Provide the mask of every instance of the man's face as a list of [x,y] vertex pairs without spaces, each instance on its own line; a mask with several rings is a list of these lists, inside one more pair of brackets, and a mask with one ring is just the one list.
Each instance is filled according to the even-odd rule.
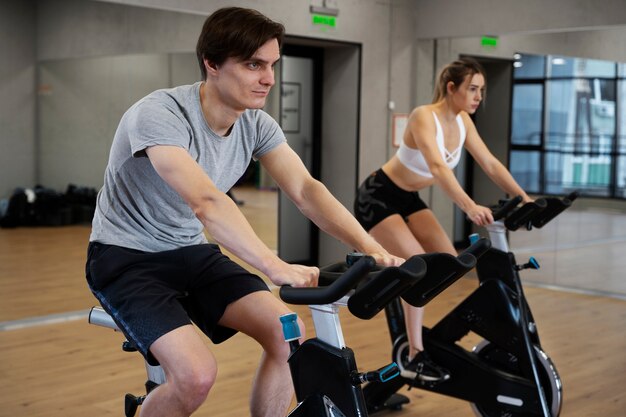
[[221,101],[225,105],[238,112],[247,109],[259,109],[263,107],[271,87],[275,84],[274,73],[274,66],[280,57],[278,42],[276,39],[271,39],[259,48],[250,59],[242,61],[238,58],[228,58],[223,64],[218,67],[214,77]]

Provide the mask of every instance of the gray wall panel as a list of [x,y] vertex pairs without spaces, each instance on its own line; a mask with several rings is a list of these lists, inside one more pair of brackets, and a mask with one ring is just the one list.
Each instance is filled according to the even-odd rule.
[[0,74],[0,198],[9,197],[16,186],[30,187],[34,185],[36,174],[36,152],[35,129],[36,102],[35,87],[36,60],[35,51],[35,34],[33,30],[36,15],[33,1],[0,1]]

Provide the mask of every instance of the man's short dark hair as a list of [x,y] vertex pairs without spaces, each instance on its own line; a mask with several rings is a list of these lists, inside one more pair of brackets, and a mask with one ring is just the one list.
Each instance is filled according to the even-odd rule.
[[252,57],[257,50],[268,41],[272,39],[277,39],[280,48],[282,44],[285,29],[283,25],[273,21],[256,10],[236,7],[227,7],[216,11],[208,17],[204,24],[197,43],[196,52],[202,75],[204,81],[207,76],[204,60],[216,65],[222,65],[228,58],[233,57],[243,61]]

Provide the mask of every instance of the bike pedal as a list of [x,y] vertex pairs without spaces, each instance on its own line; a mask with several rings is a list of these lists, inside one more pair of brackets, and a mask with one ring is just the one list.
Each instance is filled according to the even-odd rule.
[[126,352],[136,352],[137,350],[137,349],[132,343],[127,340],[122,343],[122,350]]
[[412,384],[409,386],[418,388],[421,387],[434,388],[434,387],[443,383],[447,381],[448,380],[432,381],[423,381],[418,378],[414,380],[413,380]]
[[410,382],[407,383],[409,391],[412,387],[419,388],[424,388],[422,387],[432,388],[450,380],[450,377],[434,381],[428,381],[420,379],[417,373],[415,377],[408,375],[409,372],[413,374],[415,372],[409,371],[402,371],[401,376]]
[[131,417],[135,416],[138,406],[142,404],[146,396],[140,396],[138,397],[132,394],[128,393],[125,396],[125,417]]

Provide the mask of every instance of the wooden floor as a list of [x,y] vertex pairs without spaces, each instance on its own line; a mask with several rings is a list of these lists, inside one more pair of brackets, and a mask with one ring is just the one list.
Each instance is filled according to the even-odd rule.
[[626,215],[622,212],[598,209],[588,210],[578,208],[575,202],[573,207],[559,216],[542,229],[534,229],[529,232],[522,228],[514,233],[510,233],[510,242],[519,262],[530,256],[540,254],[541,269],[537,271],[528,271],[524,278],[536,284],[561,287],[600,294],[610,294],[626,300],[626,280],[623,275],[626,270],[626,232]]
[[[46,417],[123,416],[123,397],[126,392],[141,393],[146,375],[140,355],[120,351],[122,336],[112,331],[86,324],[86,312],[95,302],[84,281],[85,250],[89,232],[87,225],[59,228],[38,228],[0,229],[0,417]],[[626,301],[531,287],[526,292],[540,330],[543,346],[555,363],[563,381],[564,395],[563,417],[626,416]],[[248,415],[247,402],[251,379],[260,354],[259,348],[244,336],[238,335],[226,343],[211,347],[219,361],[218,383],[196,416],[237,417]],[[360,369],[373,369],[389,362],[391,350],[382,314],[369,321],[360,321],[343,312],[342,321],[347,342],[355,351]],[[379,415],[412,416],[473,416],[470,406],[461,401],[414,389],[406,393],[412,402],[401,411]],[[271,247],[275,247],[275,220],[266,210],[275,206],[275,194],[271,192],[252,193],[242,190],[235,195],[245,200],[244,211],[255,228]],[[469,293],[477,285],[473,278],[463,278],[431,303],[427,309],[426,324],[432,324]],[[306,309],[294,308],[304,318],[308,328],[312,329]],[[462,344],[470,346],[477,341],[471,336]]]

